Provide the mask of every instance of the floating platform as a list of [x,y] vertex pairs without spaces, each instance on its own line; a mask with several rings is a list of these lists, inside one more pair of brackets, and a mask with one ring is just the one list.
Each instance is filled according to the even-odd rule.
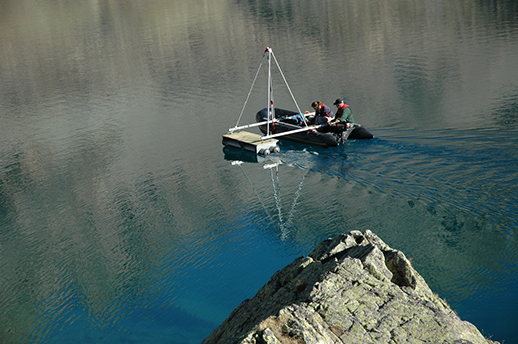
[[234,132],[224,135],[222,141],[223,145],[240,149],[260,154],[269,154],[275,151],[279,152],[279,147],[277,146],[278,140],[276,139],[261,139],[261,135],[256,134],[244,131],[240,131],[238,132]]

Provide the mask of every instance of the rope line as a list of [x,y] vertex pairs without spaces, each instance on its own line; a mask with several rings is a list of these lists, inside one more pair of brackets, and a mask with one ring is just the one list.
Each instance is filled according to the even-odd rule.
[[[266,56],[268,56],[268,107],[267,105],[268,113],[268,120],[270,120],[270,113],[273,109],[273,84],[271,78],[271,61],[270,56],[273,58],[286,87],[294,103],[304,122],[305,126],[309,126],[304,115],[303,115],[290,87],[289,86],[280,66],[271,48],[267,48],[263,54],[262,58],[255,76],[250,89],[246,98],[242,109],[234,128],[238,127],[240,121],[242,117],[251,94],[256,82],[263,63]],[[269,133],[269,126],[267,126],[267,136]],[[272,112],[271,114],[273,117],[274,115]]]
[[[273,173],[273,169],[270,169],[270,173],[271,177],[272,185],[274,192],[274,198],[276,202],[276,206],[278,211],[279,223],[281,230],[284,228],[282,212],[281,205],[281,200],[280,189],[279,184],[277,188],[276,189]],[[278,164],[276,167],[277,181],[278,183]]]
[[251,87],[247,96],[241,112],[236,123],[236,127],[238,126],[239,122],[241,119],[244,112],[245,108],[250,96],[256,81],[261,68],[264,61],[265,55],[266,57],[266,53],[265,51],[262,58],[258,69],[255,76]]
[[271,216],[268,211],[265,205],[258,194],[256,189],[251,181],[247,175],[245,171],[241,165],[242,161],[241,163],[237,163],[237,162],[234,164],[233,162],[233,166],[234,165],[238,165],[242,171],[245,177],[252,188],[259,201],[263,207],[264,210],[269,219],[271,220]]
[[[302,113],[289,86],[285,77],[275,56],[272,50],[271,53],[271,54],[283,79],[286,87],[290,94],[292,98],[299,113],[302,114]],[[305,116],[302,116],[303,119],[306,126],[308,125],[306,121]]]
[[304,180],[309,171],[309,168],[303,176],[302,179],[299,184],[298,190],[295,192],[295,196],[290,213],[288,218],[287,225],[291,225],[292,224],[293,212],[297,203],[298,199],[300,195]]

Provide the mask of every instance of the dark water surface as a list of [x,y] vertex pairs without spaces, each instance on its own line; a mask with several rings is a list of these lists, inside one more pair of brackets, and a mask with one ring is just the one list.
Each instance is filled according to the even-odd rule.
[[[176,0],[168,1],[44,1],[8,0],[0,2],[0,343],[200,343],[242,300],[252,297],[273,273],[299,256],[308,254],[322,239],[355,229],[371,229],[392,247],[404,251],[430,285],[462,318],[475,324],[488,338],[518,344],[518,60],[518,4],[515,0],[289,1]],[[330,104],[341,96],[351,105],[356,120],[371,130],[376,137],[325,150],[282,142],[281,152],[265,158],[222,148],[220,136],[236,123],[266,45],[272,47],[301,109],[307,110],[314,99]],[[265,76],[261,72],[240,124],[252,123],[255,112],[266,106]],[[276,104],[282,108],[294,108],[280,78],[275,80]]]

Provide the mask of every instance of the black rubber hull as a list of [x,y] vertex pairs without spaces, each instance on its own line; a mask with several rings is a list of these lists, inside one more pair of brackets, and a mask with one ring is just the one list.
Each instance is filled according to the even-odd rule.
[[[330,133],[323,133],[316,131],[306,131],[283,136],[279,138],[296,142],[318,146],[323,147],[333,147],[338,145],[338,143],[334,136]],[[274,134],[288,132],[298,128],[294,127],[288,127],[281,124],[283,123],[274,123],[270,125],[270,134]],[[297,115],[297,112],[275,108],[275,117],[278,118]],[[256,114],[256,122],[267,121],[267,109],[265,108]],[[263,134],[266,134],[267,130],[266,124],[259,127]],[[286,120],[286,123],[295,124],[295,121]]]
[[348,138],[349,139],[372,139],[373,137],[372,133],[364,127],[362,126],[356,126],[351,133]]
[[[333,133],[313,130],[315,131],[306,131],[283,136],[279,138],[301,143],[324,147],[333,147],[338,145],[337,139]],[[364,127],[358,126],[351,133],[347,139],[372,139],[373,135]],[[275,134],[284,132],[288,132],[298,128],[294,126],[286,126],[278,122],[276,123],[270,124],[270,134]],[[297,112],[275,108],[275,118],[279,119],[285,117],[293,116],[297,115]],[[256,121],[259,122],[267,121],[267,109],[265,108],[256,113]],[[266,124],[259,127],[262,133],[266,135],[267,129]],[[288,124],[297,125],[297,120],[282,120]]]

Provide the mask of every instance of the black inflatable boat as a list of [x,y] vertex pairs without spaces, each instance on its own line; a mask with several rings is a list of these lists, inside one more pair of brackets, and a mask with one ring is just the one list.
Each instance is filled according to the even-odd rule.
[[[308,130],[299,131],[307,126],[303,121],[311,122],[313,114],[301,114],[293,111],[274,108],[275,121],[271,122],[268,129],[266,124],[259,126],[262,133],[267,134],[269,128],[269,135],[275,134],[286,133],[279,138],[322,147],[330,147],[337,146],[339,142],[343,142],[348,139],[372,139],[373,135],[365,128],[358,124],[354,124],[349,128],[344,125],[330,126],[331,125],[314,126]],[[256,113],[256,122],[268,122],[268,109],[265,108]],[[292,134],[288,134],[290,131],[297,131]]]

